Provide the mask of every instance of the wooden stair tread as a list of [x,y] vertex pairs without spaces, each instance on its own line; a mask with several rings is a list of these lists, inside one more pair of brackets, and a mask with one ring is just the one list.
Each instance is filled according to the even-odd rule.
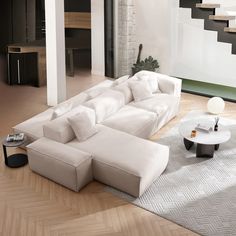
[[234,27],[227,27],[223,29],[225,30],[223,31],[231,33],[236,33],[236,27],[232,28]]
[[228,15],[210,15],[209,18],[211,20],[226,21],[232,20],[236,19],[236,16]]
[[196,8],[211,9],[220,8],[220,4],[216,4],[204,3],[206,4],[201,3],[197,3],[196,6]]

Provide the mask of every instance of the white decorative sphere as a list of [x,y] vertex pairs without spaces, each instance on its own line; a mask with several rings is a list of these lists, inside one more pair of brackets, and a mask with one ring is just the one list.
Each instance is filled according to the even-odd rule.
[[208,112],[209,112],[213,114],[219,114],[223,112],[225,108],[225,103],[223,99],[219,97],[215,97],[211,98],[208,102],[207,106]]

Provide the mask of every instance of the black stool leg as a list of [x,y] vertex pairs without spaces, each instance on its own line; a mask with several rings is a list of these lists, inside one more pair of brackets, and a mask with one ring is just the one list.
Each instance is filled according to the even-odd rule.
[[184,138],[184,144],[186,149],[189,150],[190,150],[190,149],[194,144],[194,143]]
[[5,162],[6,165],[8,165],[8,159],[7,154],[6,147],[7,146],[3,145],[3,150]]
[[218,151],[220,146],[218,143],[216,146],[215,144],[215,150]]
[[202,158],[213,158],[215,149],[215,145],[211,145],[197,144],[196,156]]

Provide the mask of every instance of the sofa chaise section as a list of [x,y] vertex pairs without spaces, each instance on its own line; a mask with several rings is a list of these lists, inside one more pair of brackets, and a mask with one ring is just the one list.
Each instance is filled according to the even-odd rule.
[[[169,148],[165,146],[139,138],[117,130],[101,125],[97,125],[98,133],[87,140],[83,142],[79,142],[75,139],[68,143],[64,144],[45,138],[40,139],[27,147],[29,159],[30,168],[41,175],[46,177],[75,191],[78,191],[83,186],[92,180],[92,176],[98,181],[123,191],[137,197],[141,196],[148,187],[160,176],[167,166],[169,155]],[[92,174],[90,162],[92,156]],[[89,173],[86,175],[86,170]]]
[[137,197],[141,196],[146,189],[161,175],[167,166],[169,155],[169,148],[165,146],[125,133],[102,125],[97,125],[98,133],[84,142],[79,143],[76,139],[66,144],[72,147],[92,154],[93,160],[93,174],[95,179],[103,183],[121,190]]

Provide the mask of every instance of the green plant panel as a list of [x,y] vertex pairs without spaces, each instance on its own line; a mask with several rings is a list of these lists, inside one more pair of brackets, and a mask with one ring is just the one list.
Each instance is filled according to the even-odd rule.
[[234,101],[236,101],[236,88],[232,87],[224,86],[208,83],[190,80],[186,79],[182,79],[183,82],[182,89],[184,92],[195,93],[201,95],[212,97],[214,96],[221,97],[227,100]]

